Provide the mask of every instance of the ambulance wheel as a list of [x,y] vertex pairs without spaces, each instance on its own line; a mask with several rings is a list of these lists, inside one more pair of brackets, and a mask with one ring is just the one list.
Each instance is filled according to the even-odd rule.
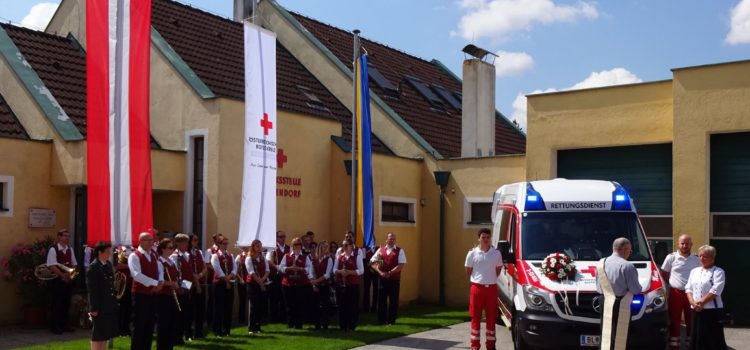
[[517,317],[514,317],[514,322],[513,322],[511,331],[514,348],[516,350],[529,350],[530,348],[524,341],[522,336],[522,332],[518,324]]

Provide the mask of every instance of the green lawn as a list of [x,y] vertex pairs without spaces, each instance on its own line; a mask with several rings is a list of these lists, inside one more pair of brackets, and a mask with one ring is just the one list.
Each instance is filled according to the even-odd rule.
[[[467,321],[469,319],[465,308],[457,308],[429,306],[411,306],[402,308],[396,325],[390,326],[381,326],[375,325],[375,315],[367,313],[360,315],[360,325],[356,332],[345,333],[338,331],[337,327],[324,331],[318,331],[305,329],[299,330],[288,330],[285,325],[275,324],[263,326],[264,333],[257,335],[248,335],[245,327],[237,327],[233,329],[231,337],[219,338],[210,336],[202,340],[197,340],[189,344],[176,349],[293,349],[318,349],[332,350],[347,349],[381,341],[387,339],[429,330]],[[22,348],[23,349],[51,349],[60,350],[73,349],[77,350],[89,348],[88,339],[74,341],[50,343],[44,345]],[[115,343],[115,349],[129,349],[130,342],[128,338],[116,338]]]

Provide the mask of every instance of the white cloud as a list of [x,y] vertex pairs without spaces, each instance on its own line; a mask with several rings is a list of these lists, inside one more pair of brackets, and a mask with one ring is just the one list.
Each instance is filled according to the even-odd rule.
[[534,62],[532,56],[524,52],[514,52],[498,51],[497,53],[498,57],[495,62],[497,77],[502,77],[519,75],[533,68]]
[[20,24],[25,27],[38,30],[44,30],[53,16],[59,5],[58,3],[47,2],[43,2],[32,6],[28,14],[22,19]]
[[[642,80],[634,74],[626,69],[622,68],[614,68],[614,69],[597,72],[593,72],[585,79],[577,83],[570,87],[561,90],[572,90],[599,87],[616,85],[629,84],[642,82]],[[545,90],[538,89],[526,94],[519,92],[512,104],[513,110],[511,119],[516,121],[523,130],[527,131],[527,100],[526,95],[531,95],[541,93],[555,92],[560,91],[554,88],[550,88]]]
[[750,44],[750,0],[741,0],[731,11],[731,28],[725,39],[726,43],[731,45]]
[[516,31],[529,31],[535,23],[550,24],[560,22],[574,22],[582,18],[589,19],[595,19],[600,15],[594,3],[580,1],[574,5],[559,5],[551,0],[459,0],[459,6],[468,12],[460,19],[457,32],[465,39],[474,41],[486,36],[501,41]]

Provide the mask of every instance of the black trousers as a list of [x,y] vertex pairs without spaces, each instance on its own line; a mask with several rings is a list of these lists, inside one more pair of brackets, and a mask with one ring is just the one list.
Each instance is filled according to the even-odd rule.
[[212,324],[214,311],[215,307],[214,306],[214,283],[210,283],[205,286],[205,293],[207,294],[206,311],[205,316],[207,324],[210,325]]
[[69,327],[69,313],[74,282],[67,283],[58,278],[53,280],[50,284],[51,301],[50,308],[51,313],[50,322],[50,330],[54,332],[61,332]]
[[130,286],[132,285],[132,282],[128,283],[124,293],[122,297],[119,301],[119,310],[118,317],[119,331],[120,335],[124,336],[132,334],[130,328],[131,324],[132,312],[132,294]]
[[191,297],[192,309],[193,313],[190,321],[193,325],[193,336],[197,338],[204,336],[204,328],[206,308],[206,301],[207,285],[201,285],[201,293],[198,293],[197,288],[191,288]]
[[237,284],[237,296],[239,301],[238,306],[239,311],[238,316],[238,323],[242,324],[246,322],[248,317],[248,303],[247,284]]
[[244,301],[249,303],[250,312],[248,318],[248,331],[257,332],[261,331],[261,325],[266,316],[268,302],[267,297],[267,293],[261,289],[260,285],[254,284],[247,284],[246,290],[249,300]]
[[269,310],[270,320],[273,323],[282,323],[286,321],[286,306],[281,281],[282,279],[280,275],[271,278],[272,282],[268,287]]
[[307,285],[308,286],[282,286],[284,298],[285,298],[287,314],[287,324],[289,328],[301,328],[303,324],[309,304],[309,299],[311,296],[311,286]]
[[727,349],[723,326],[720,322],[721,317],[723,313],[723,309],[704,309],[700,312],[692,311],[692,323],[690,333],[691,339],[690,350],[723,350]]
[[144,294],[133,293],[133,309],[134,313],[133,324],[133,329],[131,341],[131,350],[150,350],[152,342],[157,306],[157,296]]
[[318,286],[316,291],[313,292],[313,308],[314,306],[313,314],[314,318],[313,318],[316,329],[328,329],[329,325],[331,305],[331,287],[328,285],[324,286]]
[[379,276],[375,273],[367,266],[363,275],[363,289],[364,287],[362,307],[364,311],[375,312],[377,307],[378,299],[378,288]]
[[378,300],[378,322],[382,324],[383,323],[395,324],[397,316],[399,304],[400,284],[399,280],[380,279],[379,283]]
[[175,343],[175,337],[176,329],[178,328],[177,321],[178,312],[174,296],[170,294],[169,295],[159,294],[156,298],[158,319],[157,330],[157,350],[173,350]]
[[181,311],[177,311],[176,324],[174,337],[175,339],[175,344],[179,344],[183,343],[183,338],[193,338],[192,325],[193,305],[191,301],[191,293],[183,289],[183,293],[179,294],[178,298],[180,303]]
[[347,286],[346,287],[338,286],[336,288],[339,315],[339,325],[341,329],[345,331],[350,330],[355,330],[358,324],[358,319],[359,311],[358,307],[359,293],[359,284]]
[[234,293],[234,285],[231,283],[228,289],[226,284],[223,280],[214,284],[214,304],[213,323],[212,323],[214,334],[224,336],[229,335],[231,328],[231,322]]

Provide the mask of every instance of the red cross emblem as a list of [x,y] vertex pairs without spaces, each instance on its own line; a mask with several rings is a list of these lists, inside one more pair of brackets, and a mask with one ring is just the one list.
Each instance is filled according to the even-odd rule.
[[582,270],[579,271],[582,273],[587,273],[594,277],[596,276],[596,272],[597,270],[595,266],[591,266],[586,269]]
[[284,150],[282,149],[278,149],[277,156],[277,168],[283,168],[284,165],[287,161],[287,157],[284,153]]
[[273,122],[271,122],[268,118],[268,114],[264,113],[263,117],[260,121],[260,125],[264,130],[264,134],[266,137],[269,133],[269,129],[273,129]]

